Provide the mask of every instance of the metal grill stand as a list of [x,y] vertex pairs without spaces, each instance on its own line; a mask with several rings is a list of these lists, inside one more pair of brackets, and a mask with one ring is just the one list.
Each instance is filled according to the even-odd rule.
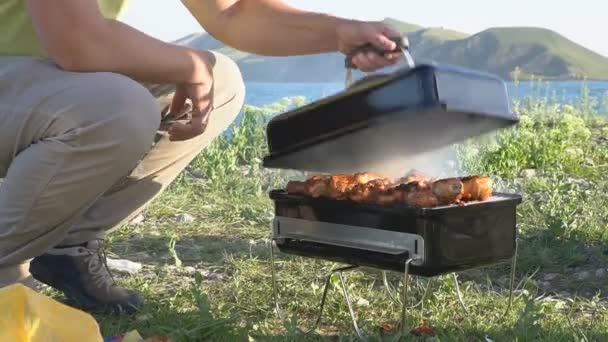
[[[354,330],[361,341],[367,341],[367,339],[359,327],[353,309],[343,273],[355,269],[359,268],[359,266],[353,265],[343,267],[333,269],[328,275],[325,282],[323,293],[315,323],[309,330],[304,330],[298,327],[299,332],[306,335],[316,330],[321,321],[326,300],[332,276],[337,273],[339,277],[343,295],[348,308]],[[388,280],[386,271],[382,271],[383,283],[390,298],[396,303],[401,305],[401,321],[399,334],[397,340],[407,335],[406,322],[407,309],[412,309],[422,304],[427,296],[434,278],[430,278],[424,290],[421,300],[414,305],[407,307],[407,303],[409,288],[409,268],[411,263],[418,258],[410,258],[404,264],[403,282],[402,297],[400,302],[394,294]],[[274,257],[274,251],[275,239],[271,239],[270,248],[272,285],[276,311],[279,318],[282,322],[286,321],[280,302],[276,273]],[[516,239],[515,248],[515,253],[512,259],[510,278],[510,283],[508,304],[501,318],[504,319],[512,307],[518,244]],[[468,310],[462,295],[456,273],[452,273],[457,298],[464,312],[468,314]]]

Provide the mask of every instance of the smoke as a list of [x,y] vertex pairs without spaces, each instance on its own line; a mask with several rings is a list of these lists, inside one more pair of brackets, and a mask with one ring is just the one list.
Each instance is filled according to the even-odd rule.
[[413,156],[404,156],[385,161],[375,166],[375,172],[376,172],[392,179],[396,179],[402,177],[410,171],[415,170],[419,171],[431,177],[444,178],[458,176],[454,167],[457,159],[457,153],[453,147],[445,147]]
[[306,150],[283,157],[279,164],[293,170],[307,170],[311,173],[341,173],[374,172],[393,179],[402,177],[413,169],[417,170],[431,177],[442,178],[461,176],[457,168],[458,156],[454,145],[471,137],[481,138],[487,144],[495,139],[492,130],[497,125],[486,122],[472,122],[467,125],[458,122],[454,114],[451,119],[435,120],[426,112],[426,117],[429,121],[417,119],[414,125],[415,129],[410,128],[407,119],[387,126],[379,131],[373,129],[356,132],[310,147]]

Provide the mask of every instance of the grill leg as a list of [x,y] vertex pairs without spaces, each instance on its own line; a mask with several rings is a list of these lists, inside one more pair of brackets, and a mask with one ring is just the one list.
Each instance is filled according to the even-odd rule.
[[[316,330],[321,321],[328,291],[330,286],[332,274],[338,273],[342,282],[343,292],[346,291],[342,274],[343,271],[351,270],[359,266],[346,266],[348,267],[343,267],[332,270],[327,277],[325,283],[322,298],[316,320],[313,326],[309,330],[305,331],[298,327],[299,332],[306,335]],[[280,304],[280,299],[276,277],[276,272],[274,258],[274,239],[270,244],[271,269],[271,273],[273,292],[273,298],[275,302],[275,308],[277,315],[282,322],[286,321],[282,308]],[[349,298],[346,292],[345,293],[345,297],[351,314],[351,319],[353,316],[352,309]],[[353,320],[357,334],[361,337],[361,335],[355,320]]]
[[464,312],[467,314],[469,313],[466,305],[463,298],[463,295],[460,288],[458,279],[456,273],[452,273],[452,277],[454,282],[455,288],[455,289],[459,303]]
[[[412,258],[407,260],[404,265],[404,284],[402,293],[402,297],[401,328],[400,335],[398,339],[399,341],[404,335],[405,337],[407,332],[406,325],[406,320],[407,316],[406,313],[408,308],[407,303],[409,288],[409,281],[410,277],[409,272],[409,268],[411,263],[417,259]],[[348,293],[348,289],[341,270],[338,273],[340,279],[344,297],[349,310],[349,312],[353,325],[353,327],[357,334],[359,338],[363,341],[367,341],[367,340],[359,328],[352,307]],[[428,291],[428,285],[427,288]]]
[[359,328],[357,322],[352,306],[348,292],[348,287],[347,289],[346,283],[344,279],[343,273],[344,272],[340,271],[338,273],[343,293],[349,312],[353,326],[354,329],[358,337],[363,341],[367,341],[366,337],[363,334]]
[[[514,287],[515,278],[517,261],[518,245],[517,239],[515,245],[515,252],[513,256],[511,265],[510,276],[509,294],[507,307],[501,317],[504,319],[508,314],[512,306]],[[468,314],[468,310],[463,298],[463,296],[459,286],[459,284],[456,273],[452,273],[453,281],[454,279],[455,288],[458,300],[464,312]]]
[[[394,294],[390,284],[389,283],[387,277],[387,273],[386,271],[382,271],[383,279],[384,286],[390,298],[397,304],[402,305],[402,303]],[[410,309],[415,308],[419,306],[423,303],[427,296],[434,281],[434,278],[430,278],[424,290],[423,295],[420,301],[417,303],[407,308]]]
[[506,317],[510,310],[512,306],[514,287],[516,269],[517,261],[518,246],[518,242],[516,239],[515,244],[515,252],[512,261],[510,279],[510,283],[509,294],[508,303],[507,307],[504,312],[502,318],[503,319]]
[[400,340],[404,335],[405,337],[407,333],[406,326],[406,315],[407,301],[409,289],[409,277],[410,279],[409,270],[410,264],[417,259],[411,258],[405,261],[404,270],[404,283],[402,294],[402,301],[401,324],[401,335],[398,340]]
[[[355,315],[350,298],[343,272],[357,268],[359,267],[353,265],[335,269],[330,272],[326,279],[322,299],[320,304],[317,318],[312,328],[307,331],[298,328],[299,332],[306,335],[316,330],[321,321],[328,291],[331,284],[331,278],[333,274],[337,273],[339,277],[344,298],[347,305],[353,326],[356,333],[360,340],[366,342],[367,339],[359,327]],[[280,298],[276,276],[276,271],[274,257],[274,246],[275,242],[273,239],[270,244],[270,253],[271,273],[273,292],[273,298],[275,302],[275,307],[277,315],[282,322],[286,321],[280,302]],[[407,301],[409,286],[409,265],[416,259],[409,259],[405,262],[404,285],[402,295],[401,336],[406,332],[405,328]]]

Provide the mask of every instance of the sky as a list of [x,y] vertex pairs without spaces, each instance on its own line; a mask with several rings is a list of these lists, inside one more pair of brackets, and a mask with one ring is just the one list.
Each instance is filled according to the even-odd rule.
[[[606,17],[608,10],[608,1],[602,0],[433,0],[420,1],[396,0],[285,0],[290,4],[301,9],[321,12],[348,18],[367,20],[379,20],[389,17],[426,27],[443,27],[472,34],[490,27],[521,26],[544,27],[555,31],[576,42],[608,57],[608,21]],[[204,31],[183,6],[180,0],[132,0],[131,4],[120,20],[152,36],[167,41],[178,39],[189,34]]]

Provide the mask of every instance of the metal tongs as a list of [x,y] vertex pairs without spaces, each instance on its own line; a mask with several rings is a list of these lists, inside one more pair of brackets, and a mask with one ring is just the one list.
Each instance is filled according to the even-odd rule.
[[415,67],[415,62],[409,51],[410,46],[408,38],[405,36],[401,37],[395,37],[389,38],[397,44],[395,50],[391,51],[382,50],[378,48],[371,44],[367,44],[358,48],[345,58],[345,66],[347,70],[345,84],[348,89],[353,83],[352,76],[353,70],[358,68],[353,64],[352,60],[353,56],[359,53],[364,52],[374,52],[380,55],[384,55],[388,52],[396,52],[401,51],[403,54],[408,67],[410,69]]

